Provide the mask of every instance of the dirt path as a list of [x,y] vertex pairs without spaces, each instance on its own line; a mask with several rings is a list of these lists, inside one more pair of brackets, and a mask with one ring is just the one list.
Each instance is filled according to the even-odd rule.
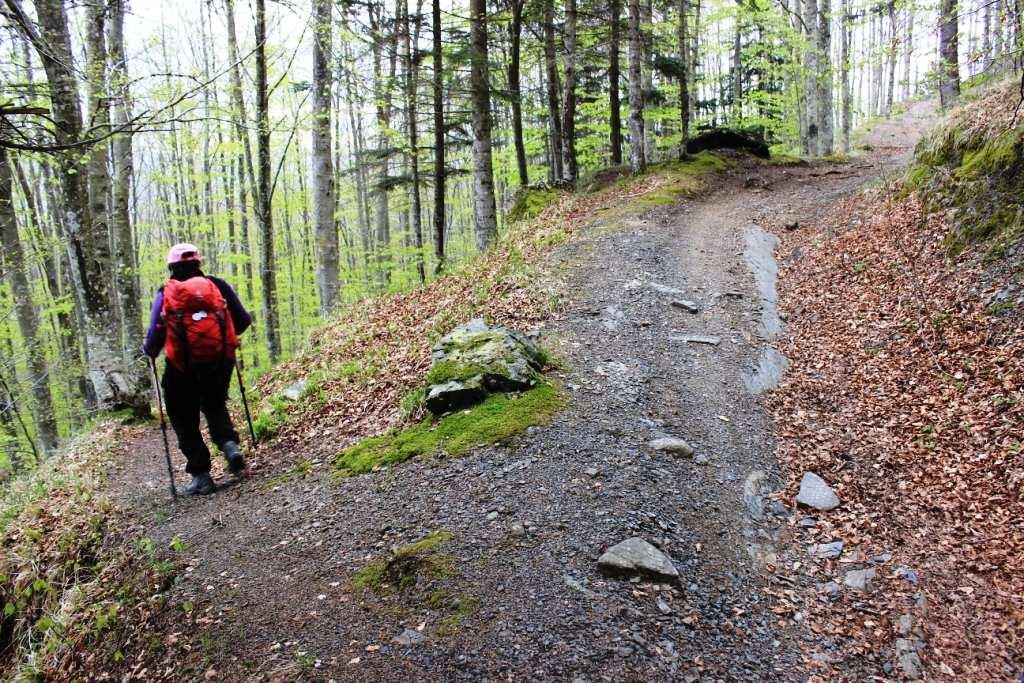
[[[563,255],[573,274],[569,312],[544,332],[549,343],[565,361],[561,379],[571,394],[570,406],[552,425],[454,462],[411,462],[392,471],[333,481],[328,463],[312,462],[308,471],[274,478],[261,473],[212,497],[169,505],[160,460],[143,456],[122,475],[158,546],[182,539],[184,568],[169,603],[191,607],[165,616],[166,633],[199,634],[182,673],[187,677],[248,678],[364,680],[805,680],[798,641],[806,635],[789,616],[773,613],[771,593],[791,589],[790,580],[771,571],[790,511],[762,496],[780,484],[769,423],[750,382],[772,333],[769,236],[751,224],[762,217],[784,215],[805,222],[841,196],[897,166],[929,113],[923,107],[899,123],[878,128],[869,139],[875,151],[851,163],[783,168],[742,163],[719,179],[710,193],[576,243]],[[412,599],[353,591],[351,577],[370,560],[440,529],[449,532],[444,577],[422,579]],[[637,534],[656,544],[674,561],[682,580],[673,587],[604,578],[595,561],[606,547]],[[667,434],[684,438],[694,446],[698,459],[682,459],[649,450],[647,441]],[[403,646],[392,639],[409,627],[424,640]],[[144,455],[160,453],[155,433],[137,446]],[[718,346],[682,341],[685,334],[718,337]],[[669,304],[682,297],[698,304],[694,315]],[[750,263],[763,275],[759,290]]]

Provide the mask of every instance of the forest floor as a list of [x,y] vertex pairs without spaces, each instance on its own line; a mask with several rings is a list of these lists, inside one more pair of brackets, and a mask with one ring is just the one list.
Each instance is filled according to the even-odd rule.
[[[561,249],[558,267],[568,274],[570,302],[564,313],[544,328],[543,339],[560,361],[559,378],[569,395],[568,407],[550,424],[457,460],[413,461],[382,472],[344,479],[300,468],[274,476],[262,469],[210,497],[169,502],[159,432],[146,431],[112,484],[143,520],[144,533],[160,547],[179,546],[182,565],[168,604],[183,606],[162,616],[154,625],[176,652],[173,674],[213,679],[420,680],[807,680],[815,637],[777,597],[806,589],[806,580],[781,567],[799,514],[778,493],[790,479],[776,461],[772,424],[759,392],[771,379],[780,359],[766,350],[780,330],[774,302],[775,239],[768,226],[800,230],[860,187],[901,167],[933,115],[929,104],[915,104],[904,117],[878,125],[866,135],[869,150],[852,160],[776,166],[740,157],[700,195],[603,228],[600,215],[586,235]],[[354,589],[353,578],[370,560],[439,531],[435,560],[444,570],[422,580],[422,589],[381,595]],[[682,576],[678,586],[607,578],[595,562],[604,549],[631,536],[645,537],[673,559]],[[685,438],[696,450],[695,458],[678,458],[646,445],[662,435]],[[697,303],[697,314],[671,305],[676,298]],[[687,335],[714,337],[718,344],[696,343]]]

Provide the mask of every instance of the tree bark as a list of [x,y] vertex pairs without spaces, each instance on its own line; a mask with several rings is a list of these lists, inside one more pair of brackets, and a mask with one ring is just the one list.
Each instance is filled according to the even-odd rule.
[[471,66],[470,85],[472,105],[472,113],[474,172],[473,200],[476,243],[478,251],[483,252],[491,246],[497,237],[496,206],[494,192],[491,133],[492,124],[488,75],[488,55],[486,5],[485,0],[469,0],[470,20]]
[[34,402],[33,411],[36,433],[43,455],[49,455],[55,450],[58,440],[58,429],[54,414],[50,389],[48,367],[43,341],[39,334],[38,315],[32,299],[22,243],[19,238],[13,200],[13,187],[11,166],[5,148],[0,147],[0,242],[5,270],[10,287],[18,325],[26,350],[26,363]]
[[818,153],[823,156],[832,155],[834,146],[833,95],[833,72],[831,58],[831,23],[832,17],[831,0],[818,0],[819,14],[817,43],[818,47],[817,89],[818,111]]
[[898,46],[898,41],[896,21],[895,0],[889,0],[886,7],[889,24],[890,35],[889,46],[887,57],[888,63],[888,74],[885,107],[885,116],[889,118],[892,114],[895,90],[896,67]]
[[328,62],[332,49],[332,0],[313,0],[314,31],[312,79],[312,195],[316,242],[317,267],[316,272],[321,314],[325,315],[331,312],[338,303],[340,293],[338,232],[335,223],[335,185],[331,141],[332,80]]
[[914,6],[911,2],[907,7],[906,24],[906,29],[904,45],[904,79],[902,93],[902,99],[906,100],[910,99],[912,91],[912,76],[913,42]]
[[850,79],[851,61],[850,49],[851,31],[850,23],[852,10],[851,5],[851,0],[842,0],[841,39],[841,96],[842,118],[841,124],[842,128],[842,149],[845,154],[850,152],[850,137],[852,125],[851,119],[852,113],[852,92]]
[[266,45],[266,19],[265,0],[255,0],[256,109],[258,169],[257,199],[257,215],[261,230],[261,289],[267,346],[271,363],[277,362],[281,355],[281,345],[277,299],[275,250],[272,205],[272,191],[269,108],[269,96],[267,78]]
[[[642,95],[645,101],[654,90],[653,74],[654,50],[653,0],[641,0],[640,10],[641,14],[639,31],[641,38],[641,81]],[[657,148],[654,129],[655,125],[653,121],[645,122],[644,135],[645,163],[653,163],[656,159]]]
[[525,0],[510,0],[512,15],[509,27],[510,49],[508,72],[513,131],[513,137],[519,181],[520,185],[525,186],[529,184],[527,162],[523,133],[521,80],[520,75],[522,22]]
[[443,41],[440,0],[432,0],[432,23],[433,43],[432,47],[433,65],[432,83],[433,99],[434,168],[433,225],[434,250],[436,262],[435,270],[438,274],[443,271],[445,263],[445,185],[446,178],[443,83]]
[[620,74],[621,0],[610,0],[610,19],[609,64],[609,96],[610,114],[609,118],[610,132],[611,164],[619,166],[622,162],[621,105],[619,88]]
[[115,248],[115,269],[120,308],[123,318],[123,352],[126,362],[138,356],[142,345],[143,316],[140,289],[135,266],[136,258],[131,219],[131,191],[134,173],[132,142],[132,134],[126,127],[132,116],[123,36],[125,0],[109,0],[110,18],[108,29],[111,89],[114,94],[114,125],[125,130],[115,135],[112,143],[115,178],[113,189],[111,218]]
[[552,181],[564,178],[563,163],[563,157],[560,151],[562,138],[562,125],[559,101],[559,78],[556,58],[554,24],[554,9],[553,0],[544,0],[543,32],[544,44],[544,52],[550,140],[550,169],[549,176]]
[[958,59],[958,0],[941,0],[940,7],[939,53],[940,61],[940,83],[939,87],[941,107],[947,108],[953,105],[960,95],[960,83]]
[[564,91],[562,106],[563,121],[562,132],[563,178],[568,185],[575,186],[578,176],[578,169],[575,138],[576,92],[577,32],[577,15],[576,0],[565,0],[565,16],[564,39],[565,52],[564,61]]
[[678,10],[679,14],[677,40],[680,66],[679,85],[680,133],[679,159],[685,159],[689,156],[686,149],[689,136],[689,121],[690,117],[689,104],[690,100],[689,85],[689,60],[688,56],[689,40],[687,20],[688,0],[678,0]]
[[[426,281],[426,277],[423,250],[422,211],[421,206],[420,183],[417,98],[418,84],[418,61],[413,52],[414,46],[418,46],[421,6],[418,2],[417,10],[415,40],[411,36],[408,0],[404,0],[403,12],[404,16],[404,50],[405,62],[404,66],[406,98],[406,115],[409,143],[409,156],[411,183],[410,191],[411,197],[411,213],[414,244],[416,251],[415,262],[418,278],[421,284]],[[522,131],[520,125],[520,145]],[[522,162],[525,164],[525,155]]]
[[818,73],[818,16],[816,0],[803,0],[803,16],[807,42],[804,55],[804,65],[805,77],[804,92],[806,111],[807,129],[804,147],[806,154],[813,155],[818,153],[818,140],[819,126],[817,77]]
[[630,114],[629,120],[631,155],[631,169],[634,174],[645,172],[647,165],[644,140],[644,106],[642,84],[642,38],[640,26],[640,0],[628,0],[629,22],[629,92]]

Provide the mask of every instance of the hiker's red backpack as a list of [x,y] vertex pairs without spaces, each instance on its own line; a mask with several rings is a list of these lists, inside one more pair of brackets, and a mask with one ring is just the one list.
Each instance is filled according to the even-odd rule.
[[194,365],[214,363],[235,357],[235,350],[239,345],[233,322],[223,296],[215,283],[205,276],[196,276],[184,281],[169,280],[164,284],[162,315],[166,330],[165,352],[170,363],[179,370],[186,371]]

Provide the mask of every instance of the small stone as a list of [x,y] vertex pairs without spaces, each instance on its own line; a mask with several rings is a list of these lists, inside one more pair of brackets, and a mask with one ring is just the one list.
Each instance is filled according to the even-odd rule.
[[677,341],[686,343],[701,344],[705,345],[718,346],[721,341],[720,337],[707,335],[682,335],[669,338],[673,341]]
[[844,584],[851,589],[861,592],[870,592],[872,582],[876,576],[876,570],[873,568],[854,570],[847,571],[844,580]]
[[915,586],[918,582],[918,575],[916,571],[908,567],[902,566],[897,568],[896,575],[906,580]]
[[743,298],[743,292],[733,290],[725,292],[724,296],[731,298]]
[[677,580],[679,576],[678,572],[668,557],[648,542],[638,537],[632,537],[615,545],[606,551],[598,560],[598,566],[608,574],[624,574],[639,573],[666,580]]
[[812,528],[817,526],[817,521],[814,517],[806,516],[801,518],[798,525],[803,528]]
[[513,537],[522,538],[527,536],[527,532],[525,526],[521,523],[517,522],[512,524],[510,528],[510,532]]
[[874,564],[884,564],[892,559],[892,553],[881,553],[883,554],[876,555],[871,558],[871,562]]
[[598,476],[599,472],[600,471],[596,468],[590,467],[592,468],[588,468],[584,471],[586,475],[590,477],[594,477]]
[[410,646],[418,644],[424,641],[425,637],[422,633],[414,629],[406,628],[398,635],[393,638],[393,641],[404,646]]
[[788,515],[789,511],[787,507],[780,501],[776,500],[773,500],[768,503],[768,510],[772,515],[782,517]]
[[693,449],[685,440],[674,437],[665,437],[653,440],[647,445],[654,450],[665,452],[686,457],[692,457],[694,453]]
[[492,511],[487,514],[486,519],[489,521],[493,521],[497,519],[499,515],[500,514],[496,511]]
[[563,576],[563,580],[566,586],[583,594],[588,597],[594,597],[595,593],[587,588],[584,583],[567,574]]
[[921,661],[917,652],[905,652],[899,655],[899,664],[905,677],[909,680],[919,680],[921,676]]
[[830,581],[821,585],[821,592],[830,600],[834,600],[839,597],[842,590],[842,587],[836,581]]
[[670,305],[690,313],[695,314],[699,312],[699,308],[697,304],[689,300],[677,299],[671,301]]
[[707,456],[701,454],[694,457],[694,463],[700,465],[705,465],[710,462]]
[[648,286],[659,293],[671,296],[680,296],[686,294],[682,290],[664,285],[656,282],[649,282]]
[[664,615],[671,614],[674,610],[661,598],[659,596],[656,600],[656,606],[659,611]]
[[810,547],[810,554],[818,559],[833,559],[837,558],[841,555],[843,548],[843,541],[835,541],[828,543],[817,544]]
[[822,511],[829,511],[839,506],[840,500],[831,487],[819,476],[812,472],[805,472],[801,480],[799,493],[796,498],[797,503]]
[[913,630],[913,618],[911,614],[905,613],[900,616],[898,622],[898,630],[901,636],[905,637],[910,636]]
[[294,402],[300,401],[307,387],[308,382],[305,378],[290,385],[282,391],[282,396],[287,400]]

